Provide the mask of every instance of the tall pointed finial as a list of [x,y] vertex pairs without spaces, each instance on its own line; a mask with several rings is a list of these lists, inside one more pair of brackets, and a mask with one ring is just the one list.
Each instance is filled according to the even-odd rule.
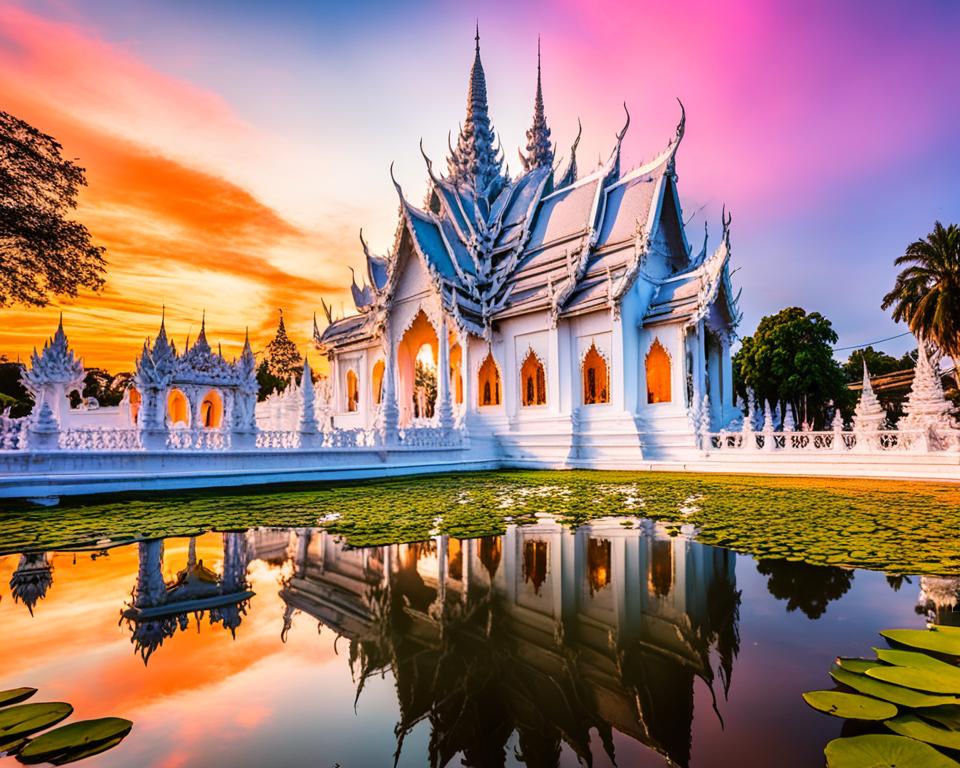
[[163,331],[165,330],[165,302],[162,306],[161,319],[161,323],[160,330]]
[[527,141],[526,154],[520,153],[520,157],[524,171],[530,171],[534,169],[553,165],[554,157],[553,146],[550,137],[551,133],[546,121],[542,89],[540,40],[538,36],[537,80],[532,125],[526,132]]
[[506,182],[503,176],[503,160],[494,148],[497,139],[489,117],[485,76],[480,56],[479,37],[479,26],[477,21],[475,36],[475,58],[471,69],[468,90],[466,118],[460,130],[457,144],[448,158],[448,174],[454,185],[466,187],[478,197],[492,200],[500,191]]

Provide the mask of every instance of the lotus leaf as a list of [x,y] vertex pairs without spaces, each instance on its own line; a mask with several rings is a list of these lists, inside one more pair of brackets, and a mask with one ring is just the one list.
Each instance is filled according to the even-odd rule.
[[72,705],[62,702],[40,702],[42,703],[22,704],[0,710],[0,739],[7,740],[31,734],[49,727],[59,722],[69,716],[73,710]]
[[38,689],[27,687],[22,687],[15,689],[0,691],[0,707],[4,707],[21,702],[28,699],[36,693]]
[[830,690],[805,692],[802,696],[809,706],[822,712],[838,717],[865,720],[886,720],[895,716],[898,710],[896,706],[888,702],[862,695]]
[[931,724],[912,713],[905,713],[884,723],[889,729],[900,735],[912,738],[931,744],[952,749],[960,749],[960,733],[946,728]]
[[936,669],[909,667],[887,666],[877,666],[866,671],[866,675],[879,680],[917,690],[928,692],[946,694],[960,694],[960,669],[952,668],[945,664],[946,669]]
[[829,674],[838,682],[848,686],[861,693],[868,695],[903,706],[912,708],[933,707],[948,704],[960,704],[960,698],[926,694],[859,674],[853,673],[834,665]]
[[824,752],[828,768],[956,768],[959,764],[927,744],[899,735],[871,734],[832,740],[827,745]]
[[960,731],[960,705],[946,705],[941,707],[925,708],[919,712],[923,717],[936,722],[948,728],[958,731]]
[[18,761],[30,764],[46,762],[57,764],[74,761],[76,753],[82,753],[86,756],[97,753],[90,750],[110,742],[114,745],[124,738],[132,728],[132,722],[120,718],[109,717],[82,721],[57,728],[41,735],[30,742],[18,755]]
[[869,659],[842,657],[838,657],[834,662],[844,669],[857,674],[864,674],[867,670],[880,665],[877,659]]
[[87,747],[69,752],[51,761],[53,765],[63,765],[79,761],[87,758],[107,751],[117,746],[126,737],[126,733],[115,737],[107,741],[92,744]]
[[16,738],[10,741],[0,742],[0,756],[14,755],[27,743],[28,739],[26,738]]
[[960,656],[960,634],[931,630],[894,629],[881,631],[880,634],[888,640],[911,647],[954,656]]
[[948,663],[922,652],[883,648],[873,648],[879,660],[896,666],[916,668],[960,671],[960,667]]

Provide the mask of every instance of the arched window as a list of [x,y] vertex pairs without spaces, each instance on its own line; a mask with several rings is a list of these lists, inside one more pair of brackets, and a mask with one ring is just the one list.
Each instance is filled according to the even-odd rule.
[[668,539],[653,539],[651,543],[649,577],[648,582],[654,593],[662,598],[668,596],[673,585],[674,573],[673,550],[672,541]]
[[588,577],[591,595],[607,586],[611,579],[611,540],[590,538],[588,542]]
[[359,379],[357,374],[354,370],[349,369],[346,374],[346,410],[349,412],[357,412],[359,405]]
[[137,424],[139,411],[142,403],[142,398],[138,390],[131,387],[129,391],[130,417],[133,424]]
[[669,355],[658,339],[655,339],[647,355],[645,363],[648,400],[649,404],[671,402],[671,363]]
[[479,371],[479,406],[496,406],[501,404],[501,390],[500,375],[491,351],[481,365]]
[[383,379],[385,370],[385,361],[381,359],[374,364],[372,374],[372,392],[375,405],[379,405],[382,400]]
[[463,403],[464,393],[462,370],[462,351],[459,343],[454,343],[451,333],[451,344],[449,352],[450,380],[450,386],[453,399],[455,403],[459,405]]
[[609,403],[609,373],[607,363],[594,344],[591,345],[583,360],[582,368],[583,404],[594,404]]
[[200,423],[205,428],[211,428],[215,429],[221,427],[223,414],[223,402],[221,397],[216,390],[210,390],[204,397],[200,407]]
[[531,348],[528,353],[521,368],[522,406],[537,406],[547,404],[544,366]]
[[523,573],[525,582],[532,582],[535,594],[539,595],[541,587],[546,579],[548,567],[548,542],[539,540],[528,540],[524,542],[523,557]]
[[167,417],[168,423],[172,426],[189,426],[189,403],[184,393],[178,389],[174,389],[169,392],[167,403]]

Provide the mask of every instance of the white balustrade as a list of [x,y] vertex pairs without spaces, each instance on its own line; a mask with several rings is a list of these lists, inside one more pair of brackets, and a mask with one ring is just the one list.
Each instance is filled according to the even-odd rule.
[[204,429],[200,430],[180,429],[169,430],[166,446],[168,450],[186,450],[213,451],[224,450],[230,446],[229,433],[218,429]]
[[0,415],[0,450],[6,451],[17,450],[22,450],[26,448],[27,438],[27,431],[28,417],[22,417],[16,418],[5,415]]
[[[704,443],[710,450],[719,452],[772,450],[777,452],[794,453],[823,453],[832,452],[881,453],[917,451],[938,452],[960,452],[960,430],[945,430],[915,431],[883,430],[859,432],[855,431],[811,431],[766,433],[762,432],[727,432],[707,433]],[[771,436],[773,442],[772,449],[765,444]]]
[[92,427],[90,428],[72,428],[60,431],[58,438],[58,445],[61,450],[70,451],[133,451],[141,448],[138,430],[134,428],[120,429],[108,427]]

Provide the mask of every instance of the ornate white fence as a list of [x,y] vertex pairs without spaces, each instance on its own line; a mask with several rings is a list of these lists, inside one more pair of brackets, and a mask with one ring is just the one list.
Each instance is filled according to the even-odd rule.
[[98,450],[140,450],[139,430],[134,429],[118,429],[107,427],[94,427],[92,428],[73,428],[61,431],[58,437],[58,445],[61,450],[79,451]]
[[4,414],[0,416],[0,450],[21,450],[26,448],[28,417],[14,418]]
[[706,450],[722,452],[743,451],[802,453],[856,452],[872,454],[894,452],[960,452],[960,430],[882,430],[861,432],[833,430],[828,431],[771,432],[767,431],[706,433],[702,444]]

